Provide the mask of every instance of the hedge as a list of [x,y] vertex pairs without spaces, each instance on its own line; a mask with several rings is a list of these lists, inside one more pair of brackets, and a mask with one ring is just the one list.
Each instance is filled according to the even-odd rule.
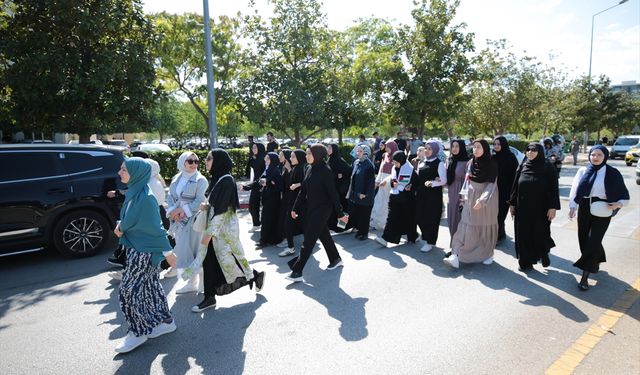
[[[173,176],[178,173],[177,160],[184,150],[173,150],[170,152],[147,152],[150,158],[158,162],[161,169],[161,174],[165,180],[169,183]],[[226,150],[229,154],[234,164],[232,171],[233,176],[237,179],[245,176],[245,167],[246,167],[249,154],[248,148],[243,148],[241,149],[230,149]],[[208,154],[209,150],[192,150],[197,155],[201,162],[198,166],[199,171],[205,176],[208,177],[209,175],[204,162]]]

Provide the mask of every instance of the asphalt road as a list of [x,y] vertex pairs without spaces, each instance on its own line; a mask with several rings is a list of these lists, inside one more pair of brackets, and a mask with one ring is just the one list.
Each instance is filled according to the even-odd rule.
[[[511,238],[498,246],[493,265],[466,265],[456,272],[441,262],[450,237],[443,219],[437,248],[425,255],[418,251],[421,245],[403,244],[383,250],[374,240],[360,242],[348,235],[335,238],[346,266],[328,272],[325,251],[316,252],[305,269],[306,284],[290,284],[285,278],[288,272],[285,259],[277,257],[278,248],[253,250],[257,234],[242,237],[251,266],[267,272],[265,289],[259,295],[247,288],[218,299],[218,308],[197,315],[189,310],[202,299],[199,295],[175,295],[176,279],[162,280],[179,330],[148,342],[130,354],[116,355],[113,349],[126,332],[118,303],[118,285],[106,275],[112,269],[106,262],[108,251],[90,259],[70,260],[46,252],[0,259],[0,374],[197,374],[543,374],[640,276],[640,188],[635,184],[634,169],[617,160],[611,163],[622,171],[631,194],[631,203],[614,218],[604,242],[608,259],[594,279],[596,286],[587,292],[580,292],[576,285],[579,270],[571,266],[579,255],[575,224],[567,219],[567,197],[575,167],[565,165],[560,182],[563,208],[551,228],[557,247],[552,250],[551,267],[524,274],[518,271]],[[637,301],[577,367],[576,374],[640,374],[640,305]],[[248,214],[241,213],[243,229],[250,227]],[[508,234],[514,232],[508,218]]]

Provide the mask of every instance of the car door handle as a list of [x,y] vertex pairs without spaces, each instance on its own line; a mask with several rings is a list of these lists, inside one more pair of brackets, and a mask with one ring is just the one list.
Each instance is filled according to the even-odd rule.
[[60,194],[68,192],[68,189],[64,188],[52,188],[54,189],[49,189],[47,192],[50,194]]

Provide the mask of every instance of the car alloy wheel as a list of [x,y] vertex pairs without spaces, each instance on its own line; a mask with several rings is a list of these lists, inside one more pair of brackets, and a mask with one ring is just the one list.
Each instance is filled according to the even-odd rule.
[[110,230],[108,223],[102,215],[86,210],[80,210],[69,213],[63,216],[57,224],[54,230],[53,237],[56,249],[63,254],[75,257],[84,257],[93,255],[99,252],[105,246]]

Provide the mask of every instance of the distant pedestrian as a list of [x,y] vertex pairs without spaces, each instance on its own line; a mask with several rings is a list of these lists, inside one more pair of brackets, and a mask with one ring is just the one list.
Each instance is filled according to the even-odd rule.
[[306,161],[306,153],[302,150],[298,149],[291,152],[289,161],[291,165],[290,182],[288,188],[285,183],[285,189],[283,196],[282,204],[285,210],[284,225],[284,234],[286,242],[286,248],[279,253],[279,256],[287,256],[295,254],[294,239],[294,235],[303,233],[305,216],[304,210],[297,211],[298,217],[294,220],[291,216],[291,212],[294,204],[301,190],[302,183],[305,175]]
[[396,139],[394,140],[398,148],[398,150],[405,152],[406,152],[407,146],[407,141],[408,140],[404,139],[404,133],[403,131],[399,131],[398,130]]
[[374,166],[370,159],[370,148],[365,145],[357,146],[357,158],[353,163],[351,180],[349,189],[347,195],[350,207],[349,212],[349,221],[346,228],[353,227],[356,231],[356,238],[359,240],[364,240],[368,237],[371,212],[374,200],[375,180]]
[[374,156],[373,160],[376,174],[378,173],[386,152],[386,147],[384,142],[381,142],[377,150],[375,151],[374,152]]
[[515,248],[520,270],[525,271],[532,269],[533,265],[540,261],[543,267],[548,267],[550,263],[549,253],[551,248],[555,247],[555,243],[551,237],[550,225],[560,207],[557,173],[556,169],[549,161],[545,159],[543,147],[538,143],[530,143],[525,150],[526,159],[518,168],[509,201],[511,215],[514,217],[515,241]]
[[266,154],[265,147],[262,143],[254,143],[252,150],[252,157],[250,162],[251,168],[251,174],[252,178],[251,181],[243,186],[243,190],[250,191],[249,204],[249,210],[252,220],[253,226],[251,230],[253,232],[260,230],[261,223],[260,216],[261,193],[262,187],[259,181],[265,169],[265,159]]
[[411,161],[417,156],[418,152],[418,148],[423,146],[424,142],[420,139],[418,138],[416,133],[412,133],[411,139],[409,141],[407,146],[408,150],[408,160]]
[[[345,211],[348,207],[347,193],[349,189],[352,170],[350,165],[345,161],[340,152],[339,145],[332,143],[328,145],[327,144],[328,160],[327,164],[332,172],[334,181],[341,205]],[[338,228],[334,219],[334,216],[340,214],[337,212],[330,218],[329,227],[330,229],[336,232],[341,232],[344,231]]]
[[570,151],[572,155],[573,161],[573,166],[577,165],[578,156],[580,148],[581,145],[576,136],[574,136],[572,141],[570,144]]
[[259,241],[256,245],[257,249],[272,245],[278,245],[282,239],[279,229],[279,221],[281,197],[283,186],[283,181],[281,173],[279,169],[279,156],[274,152],[268,152],[264,159],[265,163],[265,170],[261,176],[259,182],[262,188],[262,196],[261,201],[262,205],[261,218],[262,222]]
[[251,162],[253,153],[254,137],[253,135],[248,135],[247,138],[248,145],[249,151],[249,155],[245,168],[245,177],[249,179],[251,178]]
[[380,149],[380,145],[383,144],[382,139],[377,131],[376,131],[372,134],[374,138],[373,152],[374,154]]
[[327,149],[321,144],[315,144],[306,149],[306,159],[309,166],[306,171],[301,191],[296,200],[291,215],[294,220],[298,218],[297,212],[303,210],[309,219],[306,223],[304,234],[304,241],[299,256],[289,261],[288,264],[292,271],[287,279],[294,282],[304,281],[302,272],[319,238],[329,259],[328,271],[344,265],[326,224],[331,216],[336,219],[334,212],[338,212],[341,220],[345,220],[332,176],[332,172],[325,162],[327,155]]
[[176,257],[172,252],[165,230],[162,226],[158,205],[148,186],[148,182],[151,175],[151,165],[141,158],[133,157],[126,160],[120,168],[119,175],[123,183],[127,184],[124,204],[120,214],[120,220],[114,231],[120,242],[126,249],[127,261],[119,291],[119,304],[128,325],[127,335],[124,340],[115,350],[119,353],[129,352],[146,342],[147,338],[153,338],[175,331],[176,325],[171,315],[162,285],[160,285],[158,267],[164,257],[171,266],[176,266]]
[[581,290],[589,289],[588,278],[590,273],[598,273],[600,263],[607,261],[602,241],[612,217],[622,207],[627,205],[630,198],[621,173],[615,168],[607,164],[609,152],[605,146],[598,145],[591,148],[589,155],[590,165],[580,168],[574,177],[569,197],[570,201],[569,219],[575,217],[578,206],[578,238],[581,254],[580,259],[573,264],[584,272],[578,285]]
[[274,136],[273,132],[269,132],[265,135],[267,135],[267,141],[266,152],[275,152],[277,151],[279,146]]
[[467,163],[467,172],[465,184],[460,193],[464,200],[463,210],[461,216],[461,220],[452,239],[451,255],[444,259],[445,263],[455,268],[459,268],[459,263],[474,263],[481,262],[486,265],[493,263],[493,255],[498,233],[498,226],[497,222],[499,194],[497,190],[496,181],[498,172],[496,163],[491,158],[489,143],[482,138],[473,142],[473,159]]

